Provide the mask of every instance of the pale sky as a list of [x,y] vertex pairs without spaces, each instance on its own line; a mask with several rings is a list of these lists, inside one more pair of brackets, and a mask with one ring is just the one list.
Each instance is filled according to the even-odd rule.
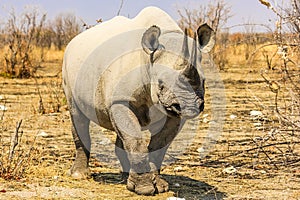
[[[47,12],[48,19],[53,17],[60,13],[69,12],[73,13],[88,24],[94,24],[97,19],[101,18],[105,21],[115,16],[119,9],[121,0],[0,0],[0,16],[2,19],[7,16],[7,12],[14,8],[17,12],[21,12],[24,7],[30,5],[38,6],[42,11]],[[274,23],[275,16],[272,12],[262,5],[260,4],[258,0],[224,0],[230,6],[233,17],[229,20],[227,26],[234,26],[234,25],[247,23],[268,24],[274,27]],[[150,5],[159,7],[168,13],[177,21],[179,18],[177,11],[180,7],[196,8],[202,4],[207,4],[208,0],[125,0],[120,14],[129,17],[133,17],[143,8]],[[236,31],[237,28],[234,28],[230,31]],[[0,19],[0,24],[4,21]]]

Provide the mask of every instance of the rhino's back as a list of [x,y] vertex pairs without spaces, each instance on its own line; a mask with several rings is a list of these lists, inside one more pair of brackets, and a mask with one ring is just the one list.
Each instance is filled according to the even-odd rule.
[[[95,109],[95,93],[103,93],[99,96],[109,98],[112,86],[120,81],[120,74],[125,74],[138,66],[144,65],[148,61],[138,54],[144,54],[144,52],[139,53],[135,51],[141,48],[141,38],[144,31],[152,25],[156,25],[165,30],[181,30],[168,14],[156,7],[149,7],[144,9],[133,19],[129,19],[125,17],[119,16],[85,31],[74,38],[67,47],[65,54],[63,69],[63,77],[68,87],[63,87],[70,92],[83,113],[93,120],[97,120]],[[136,57],[132,58],[133,63],[126,57],[123,63],[122,59],[118,61],[118,65],[111,63],[117,63],[114,61],[124,54],[128,55],[131,50]],[[104,88],[100,91],[98,85],[100,79]],[[106,103],[100,106],[107,106]],[[104,78],[100,76],[105,76]]]
[[[166,13],[160,9],[155,7],[147,7],[140,12],[135,18],[131,19],[121,16],[117,16],[108,21],[91,28],[83,32],[74,38],[68,45],[65,52],[64,64],[67,69],[67,74],[73,75],[70,77],[68,77],[70,85],[74,85],[75,81],[74,82],[75,76],[83,63],[91,53],[105,42],[112,38],[125,32],[141,29],[146,29],[153,25],[156,25],[165,30],[180,30],[176,22]],[[123,41],[122,45],[129,41]],[[119,48],[117,46],[111,48]],[[142,38],[136,38],[140,40]],[[108,53],[104,51],[103,53]],[[140,44],[140,41],[137,42]]]

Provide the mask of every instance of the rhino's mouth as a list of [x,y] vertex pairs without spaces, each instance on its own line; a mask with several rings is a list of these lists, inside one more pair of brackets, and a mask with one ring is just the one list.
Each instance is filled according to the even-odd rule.
[[176,103],[174,103],[169,106],[165,106],[165,110],[166,110],[168,114],[175,116],[180,116],[181,114],[181,109],[180,104]]

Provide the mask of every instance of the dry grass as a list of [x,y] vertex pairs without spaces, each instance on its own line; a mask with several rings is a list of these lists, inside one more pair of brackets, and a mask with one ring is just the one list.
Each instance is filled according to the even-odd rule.
[[[10,199],[42,199],[46,198],[57,199],[164,199],[173,196],[189,199],[300,199],[300,171],[299,162],[292,165],[278,165],[278,170],[274,165],[275,159],[282,155],[274,146],[262,149],[252,140],[263,138],[273,129],[278,127],[278,120],[274,113],[269,112],[273,105],[274,94],[260,74],[261,69],[266,69],[264,58],[261,54],[255,54],[255,60],[249,65],[243,61],[244,46],[228,49],[231,66],[221,73],[225,88],[227,107],[223,131],[212,151],[207,157],[201,160],[197,150],[203,142],[210,124],[211,116],[210,103],[211,93],[207,90],[207,107],[199,119],[201,122],[195,139],[188,151],[178,156],[176,161],[163,167],[162,175],[170,182],[171,192],[150,197],[139,196],[126,190],[125,185],[117,183],[121,180],[118,167],[110,160],[104,161],[98,157],[111,157],[113,149],[113,145],[101,148],[94,144],[92,154],[91,167],[93,178],[81,181],[70,179],[67,174],[74,157],[74,147],[70,131],[70,121],[68,113],[64,106],[63,95],[60,86],[60,71],[62,52],[50,52],[45,55],[45,62],[36,74],[40,78],[23,80],[0,78],[0,95],[6,99],[0,101],[0,105],[4,103],[7,109],[1,122],[1,141],[9,141],[10,136],[15,130],[15,121],[23,119],[22,127],[23,137],[22,145],[27,149],[32,145],[34,136],[39,135],[35,141],[35,152],[31,163],[27,166],[25,176],[15,181],[6,181],[0,178],[0,192],[1,198]],[[99,142],[103,141],[103,134],[110,138],[114,138],[114,133],[96,129],[93,133],[93,140]],[[37,88],[38,86],[46,111],[44,115],[37,112],[40,98]],[[250,110],[261,110],[264,115],[260,118],[254,118],[250,116]],[[232,167],[236,170],[231,173],[225,172],[228,167]],[[61,105],[59,112],[54,109],[58,103],[57,99]],[[294,148],[299,149],[299,145],[295,143]],[[271,161],[266,155],[271,156]],[[213,77],[207,77],[213,81]]]

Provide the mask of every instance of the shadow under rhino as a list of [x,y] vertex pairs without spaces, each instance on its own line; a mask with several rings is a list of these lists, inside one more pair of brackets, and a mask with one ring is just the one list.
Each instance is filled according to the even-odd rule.
[[[164,179],[168,181],[170,189],[174,194],[176,196],[179,198],[183,198],[186,200],[221,200],[225,198],[226,194],[222,192],[217,190],[217,188],[204,182],[199,181],[185,176],[171,175],[161,175]],[[94,181],[102,183],[120,184],[124,184],[126,183],[122,181],[122,177],[121,173],[93,173],[92,176]]]

